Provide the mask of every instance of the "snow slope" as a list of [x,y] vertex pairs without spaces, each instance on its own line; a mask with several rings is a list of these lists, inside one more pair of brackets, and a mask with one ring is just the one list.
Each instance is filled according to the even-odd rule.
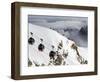
[[[57,46],[62,39],[63,44],[63,48],[58,52],[61,54],[62,54],[64,50],[65,53],[69,53],[67,59],[65,57],[64,59],[66,63],[66,65],[69,65],[80,64],[77,60],[77,58],[76,51],[71,48],[71,45],[76,43],[74,43],[74,42],[68,39],[57,32],[51,29],[36,25],[29,23],[29,33],[29,37],[33,37],[35,40],[35,43],[33,45],[29,45],[29,54],[28,56],[30,60],[31,61],[33,66],[35,66],[34,62],[35,63],[39,65],[42,65],[43,64],[47,66],[49,64],[50,60],[49,53],[52,49],[51,45],[52,46],[53,45],[55,46],[54,51],[57,51],[58,46],[57,48]],[[42,42],[40,41],[41,37],[43,39],[43,43],[45,47],[44,51],[42,52],[38,50],[38,45]],[[79,48],[80,49],[80,53],[82,53],[83,50],[85,50],[87,49]],[[33,34],[33,36],[30,34],[31,31]],[[81,54],[84,55],[84,54],[85,53]],[[86,53],[85,54],[86,56]]]

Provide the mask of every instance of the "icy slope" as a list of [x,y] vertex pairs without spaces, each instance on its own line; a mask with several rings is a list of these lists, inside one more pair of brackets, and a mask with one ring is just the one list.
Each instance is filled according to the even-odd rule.
[[[28,56],[30,61],[32,62],[32,66],[39,65],[39,66],[44,65],[48,66],[49,62],[50,64],[50,59],[49,54],[52,49],[52,44],[54,47],[53,51],[57,51],[58,50],[58,46],[61,41],[63,42],[63,46],[62,49],[59,50],[59,54],[62,55],[64,53],[68,53],[68,57],[67,58],[63,58],[63,60],[65,63],[65,65],[69,65],[80,64],[78,60],[77,59],[78,56],[77,55],[75,50],[71,48],[72,44],[75,44],[73,41],[69,40],[68,39],[57,32],[51,29],[43,27],[29,23],[29,39],[30,37],[34,38],[35,41],[33,45],[30,45],[29,43],[29,56]],[[39,51],[38,48],[39,44],[41,43],[41,39],[43,39],[43,40],[42,44],[46,47],[45,48],[43,51]],[[33,33],[33,35],[30,34]]]

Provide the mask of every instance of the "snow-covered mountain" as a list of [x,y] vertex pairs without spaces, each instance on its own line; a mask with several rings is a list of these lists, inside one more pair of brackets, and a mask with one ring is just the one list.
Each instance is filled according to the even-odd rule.
[[[87,64],[87,49],[81,47],[81,48],[76,45],[75,42],[70,40],[56,31],[49,28],[44,28],[46,27],[36,25],[29,23],[29,33],[28,31],[29,35],[29,39],[32,38],[33,38],[33,43],[28,45],[29,47],[29,51],[28,60],[29,60],[28,62],[29,66],[42,66],[57,65],[72,65],[83,64]],[[39,45],[41,44],[45,47],[41,47],[44,49],[40,51],[39,49]],[[56,53],[53,55],[51,55],[52,59],[51,57],[50,59],[50,52],[53,51]]]
[[72,40],[74,40],[77,45],[81,47],[87,47],[88,43],[87,38],[88,34],[87,36],[88,33],[87,28],[88,30],[87,22],[82,20],[78,21],[80,20],[71,20],[57,21],[49,22],[45,20],[33,20],[35,21],[30,20],[29,22],[33,24],[47,28],[49,28],[57,31],[61,34]]

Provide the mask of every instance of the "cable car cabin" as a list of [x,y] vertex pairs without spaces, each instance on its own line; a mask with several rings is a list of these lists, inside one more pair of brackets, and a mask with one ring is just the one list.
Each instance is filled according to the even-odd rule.
[[56,53],[55,51],[50,51],[49,55],[50,59],[54,59],[52,60],[56,59],[53,57],[57,54]]
[[40,45],[39,43],[38,49],[39,51],[43,51],[45,48],[45,46],[41,43]]
[[31,45],[33,45],[35,43],[35,39],[31,37],[28,39],[28,43]]

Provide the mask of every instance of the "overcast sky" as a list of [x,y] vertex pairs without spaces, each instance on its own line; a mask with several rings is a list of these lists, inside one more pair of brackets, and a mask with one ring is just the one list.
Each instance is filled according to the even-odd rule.
[[79,27],[85,26],[83,25],[87,25],[88,21],[88,18],[86,17],[78,17],[64,16],[47,16],[43,15],[45,16],[41,15],[29,15],[28,18],[28,22],[34,24],[41,26],[48,27],[56,28],[60,28],[73,27],[79,29],[81,28]]

